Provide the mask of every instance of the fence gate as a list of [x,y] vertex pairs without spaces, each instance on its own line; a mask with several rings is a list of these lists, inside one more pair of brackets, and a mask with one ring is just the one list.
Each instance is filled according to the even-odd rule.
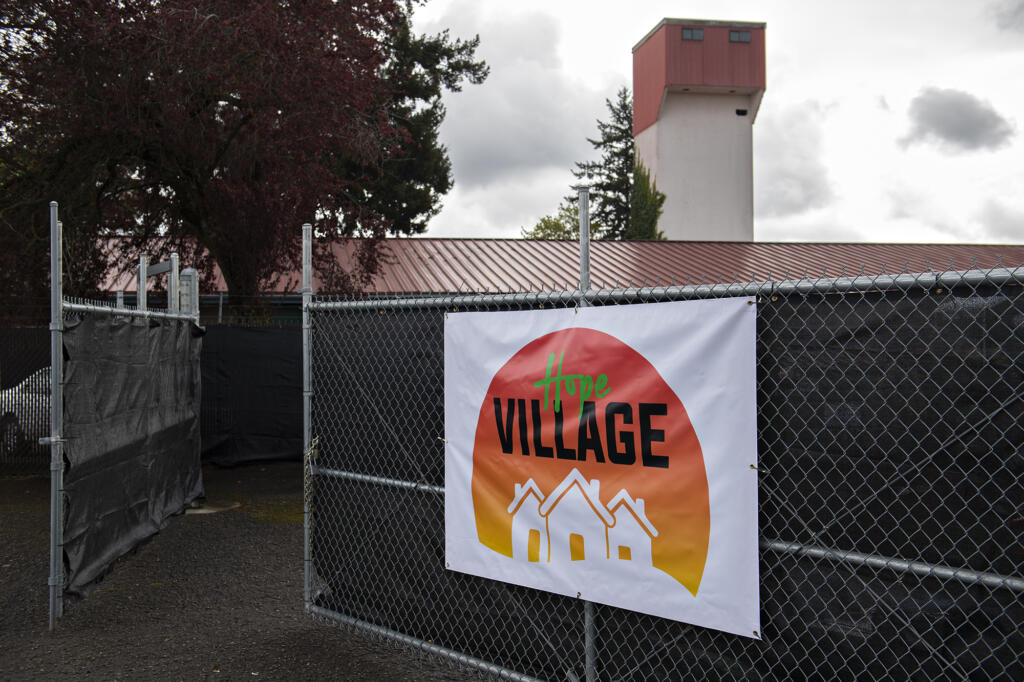
[[[683,679],[821,677],[1024,679],[1024,425],[1024,268],[720,285],[377,300],[312,296],[307,266],[304,284],[307,444],[306,606],[311,613],[511,679]],[[762,640],[755,640],[446,570],[444,560],[443,323],[446,312],[643,303],[747,295],[757,298],[759,512]]]
[[[119,296],[115,304],[64,298],[62,290],[62,227],[57,218],[57,202],[51,202],[51,349],[49,373],[49,436],[39,440],[51,448],[49,623],[51,631],[62,614],[64,594],[86,595],[117,559],[163,527],[169,518],[203,495],[200,461],[199,419],[201,331],[198,326],[198,273],[191,268],[179,273],[176,253],[165,263],[149,266],[144,255],[140,261],[137,307],[126,307]],[[152,310],[147,306],[146,283],[149,275],[168,274],[168,309]]]

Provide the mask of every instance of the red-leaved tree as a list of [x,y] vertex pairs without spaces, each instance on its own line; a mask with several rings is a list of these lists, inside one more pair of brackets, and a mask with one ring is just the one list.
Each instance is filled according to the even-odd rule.
[[[385,218],[357,202],[350,189],[381,172],[383,150],[395,147],[396,131],[386,114],[391,95],[382,76],[385,40],[406,20],[407,9],[398,0],[118,0],[0,0],[0,269],[15,268],[27,257],[37,265],[0,275],[0,285],[11,291],[46,274],[46,201],[60,200],[67,238],[66,263],[70,288],[84,293],[96,287],[112,255],[126,268],[142,249],[159,258],[176,249],[186,262],[199,262],[208,274],[216,261],[232,294],[253,295],[270,287],[299,264],[299,224],[310,220],[317,228],[316,261],[330,288],[346,289],[375,268],[375,242],[387,229]],[[328,252],[329,243],[348,236],[366,236],[360,256],[361,271],[341,273]],[[342,165],[349,171],[346,177],[332,171]]]

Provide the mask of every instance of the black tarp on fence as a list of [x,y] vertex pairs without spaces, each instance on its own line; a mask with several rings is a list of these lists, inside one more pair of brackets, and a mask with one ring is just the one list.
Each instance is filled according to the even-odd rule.
[[115,560],[166,526],[167,521],[203,495],[199,433],[201,329],[187,321],[86,315],[67,320],[63,336],[65,351],[64,415],[65,453],[64,488],[65,492],[64,553],[67,593],[83,595],[108,571]]
[[[762,639],[758,641],[596,604],[597,671],[599,679],[849,679],[1024,678],[1024,603],[1019,585],[1024,577],[1024,289],[1015,280],[1004,285],[920,286],[890,290],[779,294],[771,282],[758,289],[758,390],[759,509]],[[315,606],[543,679],[582,678],[584,618],[579,600],[448,571],[444,568],[444,486],[443,315],[454,303],[439,297],[435,306],[319,311],[313,315],[313,436],[320,438],[317,465],[355,474],[347,477],[316,477],[311,541]],[[525,306],[513,297],[488,304],[488,310],[514,310]],[[888,557],[917,562],[910,570],[878,563]],[[966,570],[971,576],[944,574],[943,566]],[[384,478],[412,482],[406,487],[383,485]],[[628,303],[651,299],[642,292]]]
[[202,440],[203,460],[222,465],[265,459],[302,459],[302,384],[301,329],[297,327],[246,327],[210,325],[204,338],[202,356]]

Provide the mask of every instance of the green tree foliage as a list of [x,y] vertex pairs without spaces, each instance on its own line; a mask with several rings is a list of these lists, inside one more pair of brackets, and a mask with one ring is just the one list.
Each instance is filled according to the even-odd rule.
[[[601,161],[577,162],[573,175],[578,179],[591,185],[591,200],[593,224],[602,226],[593,229],[598,239],[621,240],[664,239],[663,234],[657,230],[657,223],[663,211],[665,195],[656,188],[647,169],[635,161],[635,149],[632,131],[632,101],[628,89],[622,87],[616,94],[615,101],[605,100],[611,118],[607,122],[598,120],[599,139],[587,139],[601,154]],[[531,232],[523,231],[524,236],[531,235],[545,225],[543,232],[556,232],[557,217],[547,216]],[[575,208],[576,196],[564,200]],[[564,212],[560,206],[559,217]]]
[[632,100],[629,90],[623,86],[617,93],[614,101],[605,100],[611,119],[606,122],[598,119],[599,139],[587,139],[601,154],[601,161],[577,162],[573,175],[580,181],[591,185],[592,219],[604,227],[599,234],[600,239],[626,239],[630,216],[630,195],[633,183],[633,174],[635,152],[632,130]]
[[623,239],[632,240],[665,240],[663,233],[657,229],[657,223],[663,212],[663,206],[666,199],[665,194],[659,191],[650,177],[648,170],[638,161],[634,168],[632,190],[630,198],[630,215],[629,224]]
[[[447,31],[431,36],[413,34],[407,13],[406,20],[387,38],[385,79],[393,95],[388,111],[389,120],[395,131],[388,148],[382,150],[379,172],[372,173],[361,182],[361,204],[383,215],[389,222],[389,232],[400,236],[425,232],[429,220],[439,212],[441,199],[453,186],[450,161],[447,150],[438,140],[439,129],[446,112],[441,100],[443,90],[461,92],[463,82],[480,85],[486,78],[490,70],[483,61],[474,58],[479,42],[478,36],[470,40],[452,39]],[[350,167],[344,173],[358,175],[359,167]]]
[[[556,214],[543,217],[530,231],[522,227],[521,232],[522,238],[531,239],[560,239],[579,240],[579,207],[577,202],[565,200],[561,203]],[[591,238],[596,238],[601,229],[592,219],[590,226]]]
[[[378,242],[388,232],[420,232],[451,185],[450,163],[436,133],[444,114],[439,93],[484,80],[487,66],[473,58],[478,41],[451,40],[448,35],[414,36],[409,29],[413,4],[398,0],[251,2],[247,0],[124,0],[118,1],[0,0],[0,283],[5,291],[46,287],[47,201],[59,200],[65,229],[68,290],[83,294],[96,289],[114,255],[126,267],[144,250],[160,261],[173,249],[208,275],[218,265],[232,294],[251,295],[278,285],[298,285],[290,276],[301,262],[297,227],[307,219],[315,223],[314,263],[328,288],[358,288],[377,268]],[[332,256],[331,244],[349,236],[364,237],[354,271],[343,272]]]

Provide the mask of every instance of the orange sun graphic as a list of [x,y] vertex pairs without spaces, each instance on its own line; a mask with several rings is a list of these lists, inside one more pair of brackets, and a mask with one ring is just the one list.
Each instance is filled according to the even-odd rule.
[[[608,539],[626,525],[621,512],[628,508],[649,532],[648,560],[696,596],[705,567],[710,529],[709,493],[701,446],[683,404],[651,363],[638,352],[609,334],[582,327],[549,333],[525,345],[493,377],[479,412],[473,452],[472,495],[478,540],[496,552],[513,558],[513,513],[530,487],[540,501],[538,518],[549,524],[555,506],[574,485],[579,498],[587,500]],[[637,549],[609,544],[597,552],[588,548],[588,555],[610,560],[637,560]],[[555,548],[530,535],[528,555],[531,562],[556,556]],[[577,550],[582,553],[583,536],[574,533],[567,551],[575,558]]]

